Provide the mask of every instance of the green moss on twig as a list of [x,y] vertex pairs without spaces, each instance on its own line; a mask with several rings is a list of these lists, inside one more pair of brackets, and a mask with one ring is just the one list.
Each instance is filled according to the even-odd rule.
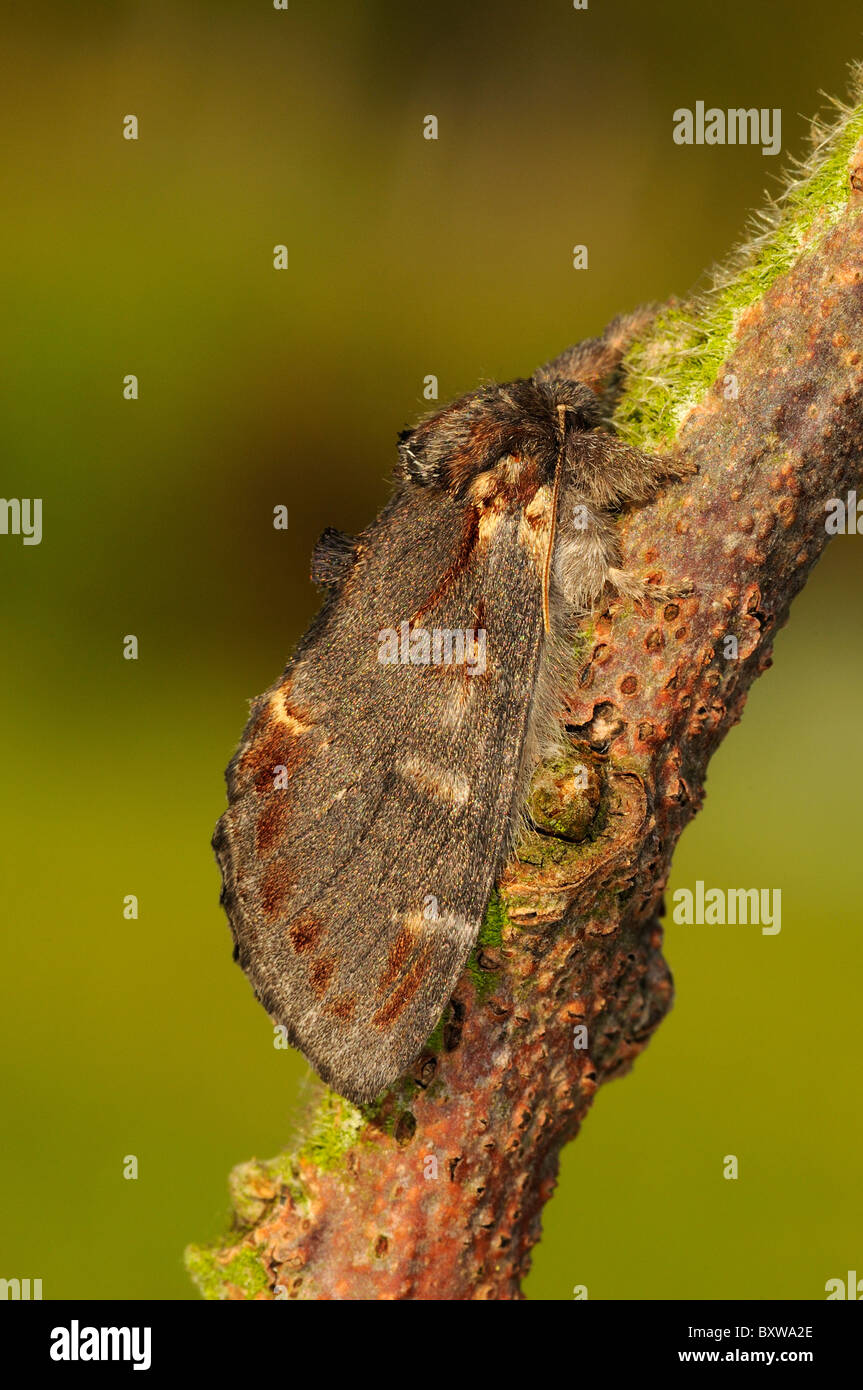
[[346,1153],[359,1141],[372,1107],[359,1108],[333,1091],[326,1089],[313,1112],[299,1150],[298,1157],[313,1163],[319,1169],[328,1170],[338,1166]]
[[[780,276],[787,272],[809,242],[823,236],[837,221],[848,204],[848,160],[863,135],[863,105],[845,106],[836,102],[840,115],[834,124],[813,123],[813,149],[808,159],[797,164],[782,194],[755,218],[754,233],[715,276],[712,289],[684,305],[672,305],[659,313],[647,339],[635,344],[625,360],[626,383],[613,418],[616,431],[630,443],[657,450],[671,443],[686,415],[708,392],[732,349],[742,314],[760,300]],[[854,96],[858,104],[863,94],[863,66],[853,69]]]
[[503,929],[507,922],[506,909],[496,888],[492,893],[476,943],[469,958],[467,966],[479,1001],[483,1001],[495,988],[498,972],[479,967],[479,955],[485,949],[501,947]]
[[219,1253],[216,1247],[188,1246],[184,1257],[185,1267],[202,1296],[208,1300],[224,1300],[230,1297],[231,1287],[241,1291],[246,1298],[253,1298],[268,1288],[267,1273],[255,1251],[250,1248],[242,1248],[226,1263],[219,1259]]

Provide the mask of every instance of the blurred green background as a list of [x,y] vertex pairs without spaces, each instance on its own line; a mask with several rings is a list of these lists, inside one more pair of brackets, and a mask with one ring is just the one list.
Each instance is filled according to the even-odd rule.
[[[820,88],[844,96],[847,60],[863,55],[860,4],[725,5],[536,3],[303,3],[89,3],[8,6],[4,28],[1,429],[4,495],[44,498],[43,544],[1,536],[4,970],[2,976],[3,1199],[0,1276],[43,1278],[44,1297],[194,1297],[180,1260],[184,1243],[221,1234],[231,1165],[284,1147],[309,1083],[300,1056],[273,1050],[271,1027],[232,959],[209,837],[224,803],[222,775],[253,697],[273,680],[318,604],[307,577],[310,548],[324,525],[360,529],[386,498],[396,432],[424,409],[422,378],[437,374],[442,401],[487,379],[519,376],[635,304],[685,292],[733,244],[783,164],[753,148],[683,148],[672,143],[672,110],[681,105],[782,107],[784,149],[801,154]],[[862,1266],[860,1181],[861,775],[861,537],[841,537],[831,546],[777,642],[775,663],[710,768],[707,806],[682,839],[671,886],[780,886],[783,932],[668,926],[666,952],[679,989],[676,1007],[629,1078],[604,1090],[564,1165],[526,1290],[533,1299],[567,1299],[583,1283],[593,1298],[823,1297],[825,1280]],[[571,269],[572,244],[589,245],[590,271]],[[139,636],[140,660],[121,659],[126,633]],[[138,115],[139,141],[122,139],[123,116]],[[272,529],[272,508],[289,506],[289,531]],[[288,244],[289,270],[272,269],[275,244]],[[427,113],[439,116],[438,142],[421,138]],[[140,1179],[123,1180],[124,1155],[138,1155]],[[739,1156],[739,1181],[721,1177],[727,1153]],[[125,374],[138,375],[140,399],[123,400]],[[139,920],[124,920],[123,897],[139,896]]]

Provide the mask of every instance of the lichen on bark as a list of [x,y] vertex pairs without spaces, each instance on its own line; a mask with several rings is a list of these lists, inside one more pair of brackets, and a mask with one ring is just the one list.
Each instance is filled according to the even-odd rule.
[[[859,478],[863,430],[863,114],[858,69],[855,100],[828,131],[816,125],[812,155],[707,296],[663,308],[628,356],[614,427],[633,443],[685,452],[700,472],[620,520],[626,567],[671,587],[691,580],[694,592],[672,602],[637,606],[611,598],[581,626],[578,673],[561,714],[592,781],[590,816],[581,804],[567,822],[578,834],[538,836],[507,864],[488,912],[483,936],[434,1035],[409,1074],[373,1106],[360,1109],[324,1091],[295,1149],[270,1162],[241,1164],[232,1177],[233,1227],[217,1246],[189,1248],[186,1264],[201,1293],[209,1298],[424,1299],[517,1298],[555,1181],[560,1147],[575,1135],[599,1085],[627,1071],[670,1005],[673,985],[662,952],[661,903],[675,841],[701,803],[706,764],[726,731],[739,719],[751,681],[769,665],[774,636],[827,539],[824,504]],[[551,769],[547,795],[566,794],[566,769]],[[573,1046],[577,1027],[587,1028],[588,1047]]]

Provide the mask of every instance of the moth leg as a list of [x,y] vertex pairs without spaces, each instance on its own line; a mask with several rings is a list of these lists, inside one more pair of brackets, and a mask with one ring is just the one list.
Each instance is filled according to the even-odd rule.
[[699,473],[699,466],[694,462],[681,455],[659,454],[642,454],[647,481],[653,484],[657,490],[667,481],[678,481]]
[[698,465],[684,457],[664,454],[650,454],[623,446],[617,450],[613,445],[609,453],[617,468],[614,477],[621,502],[641,504],[650,501],[667,483],[680,481],[699,472]]
[[610,322],[599,337],[585,340],[566,350],[535,373],[535,380],[546,381],[555,378],[581,382],[595,392],[606,409],[611,409],[621,384],[623,359],[635,340],[646,332],[658,312],[656,305],[645,305],[628,314],[620,315]]
[[647,453],[606,432],[598,431],[591,433],[573,434],[568,451],[568,464],[572,485],[585,495],[596,507],[606,510],[631,504],[642,505],[652,500],[666,484],[691,476],[698,471],[697,466],[683,456]]
[[628,598],[636,602],[666,602],[674,599],[691,596],[695,587],[691,581],[685,581],[675,587],[669,587],[653,583],[648,580],[643,580],[628,571],[615,567],[610,567],[607,571],[607,581],[621,597]]

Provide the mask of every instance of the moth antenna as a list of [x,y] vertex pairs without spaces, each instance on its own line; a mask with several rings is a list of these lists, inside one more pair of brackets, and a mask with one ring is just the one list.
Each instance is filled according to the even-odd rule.
[[542,607],[544,632],[547,636],[551,630],[549,604],[549,591],[550,575],[556,528],[556,521],[560,484],[561,468],[565,445],[566,419],[567,407],[561,403],[557,408],[560,431],[560,444],[555,465],[554,481],[551,505],[551,520],[548,546],[545,558],[542,577]]

